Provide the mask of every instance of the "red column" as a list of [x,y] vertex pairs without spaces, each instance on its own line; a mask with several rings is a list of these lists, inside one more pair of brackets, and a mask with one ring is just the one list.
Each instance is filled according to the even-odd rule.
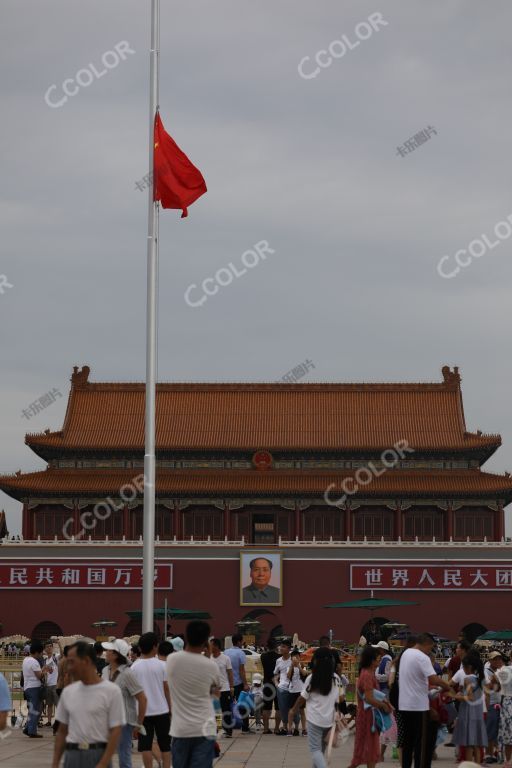
[[494,528],[495,540],[500,541],[505,535],[505,531],[504,510],[500,504],[495,514],[495,524]]
[[175,527],[174,525],[176,540],[182,540],[182,512],[179,507],[179,503],[176,501],[175,508]]
[[31,514],[28,508],[28,504],[26,501],[23,505],[22,516],[22,535],[24,539],[32,539],[33,535],[32,528],[30,524],[30,516]]
[[230,526],[231,518],[231,513],[228,502],[225,502],[224,507],[224,535],[228,541],[231,540],[231,524]]
[[402,521],[403,517],[400,502],[396,502],[396,507],[394,511],[394,538],[397,542],[399,538],[401,539],[403,534],[402,531]]
[[76,537],[80,531],[81,524],[80,523],[80,516],[79,501],[75,499],[74,503],[73,514],[73,533]]
[[295,537],[300,541],[302,540],[301,521],[301,513],[300,509],[299,504],[296,504],[294,514],[294,519]]
[[127,540],[132,540],[132,533],[130,529],[130,516],[128,506],[129,505],[125,504],[123,510],[123,534]]
[[445,511],[445,538],[448,542],[453,537],[454,533],[454,513],[453,509],[450,504]]
[[352,511],[348,505],[345,509],[345,538],[352,538]]

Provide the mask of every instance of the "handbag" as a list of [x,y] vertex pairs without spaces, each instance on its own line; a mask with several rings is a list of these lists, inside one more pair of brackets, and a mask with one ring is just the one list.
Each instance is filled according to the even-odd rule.
[[238,697],[237,704],[238,704],[239,712],[244,714],[242,715],[247,716],[250,714],[254,713],[255,706],[254,699],[254,695],[249,692],[245,691],[241,691]]

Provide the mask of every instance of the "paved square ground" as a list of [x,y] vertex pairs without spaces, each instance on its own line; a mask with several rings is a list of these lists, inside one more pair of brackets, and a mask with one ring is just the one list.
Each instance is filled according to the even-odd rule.
[[[220,739],[222,755],[213,765],[222,768],[310,768],[311,762],[305,737],[284,737],[254,734],[244,735],[235,732],[233,739]],[[33,740],[23,735],[19,729],[13,729],[0,743],[0,765],[9,768],[48,768],[51,764],[53,745],[53,737],[48,729],[42,729],[43,739]],[[354,739],[350,739],[347,744],[333,751],[332,768],[346,768],[350,763]],[[455,765],[453,748],[441,746],[438,750],[439,759],[434,765],[438,768],[451,768]],[[399,762],[388,758],[382,765],[391,768],[398,768]],[[139,755],[133,753],[133,768],[141,768],[142,764]],[[114,759],[114,768],[118,768],[117,759]],[[388,747],[389,757],[391,752]]]

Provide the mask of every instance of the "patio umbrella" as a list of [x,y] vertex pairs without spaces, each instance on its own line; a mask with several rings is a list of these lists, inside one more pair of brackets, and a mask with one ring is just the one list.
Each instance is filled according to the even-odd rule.
[[495,641],[504,640],[512,640],[512,630],[500,630],[496,631],[488,631],[481,635],[476,639],[480,640],[497,640]]
[[[190,609],[183,609],[168,607],[167,610],[167,619],[195,620],[212,619],[211,615],[206,611]],[[155,608],[153,614],[155,620],[160,620],[165,618],[165,610],[162,608]],[[136,611],[127,611],[126,613],[130,618],[137,619],[142,618],[142,611],[138,610]]]
[[106,619],[101,619],[91,624],[93,625],[90,625],[95,628],[99,628],[102,629],[108,627],[113,627],[117,626],[117,622],[112,620]]
[[326,608],[364,608],[370,610],[371,614],[377,609],[390,607],[403,606],[417,605],[420,603],[393,599],[389,599],[377,598],[373,597],[357,600],[330,604],[323,606]]

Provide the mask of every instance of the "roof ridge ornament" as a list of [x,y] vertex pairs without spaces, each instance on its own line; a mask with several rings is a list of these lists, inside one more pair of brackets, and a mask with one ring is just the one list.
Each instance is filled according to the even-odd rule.
[[90,366],[85,365],[79,370],[78,366],[73,366],[73,372],[71,378],[71,382],[73,386],[83,385],[88,383],[88,379],[90,372]]
[[454,366],[453,371],[451,370],[450,366],[442,366],[442,373],[445,385],[452,387],[460,387],[461,378],[458,366]]

